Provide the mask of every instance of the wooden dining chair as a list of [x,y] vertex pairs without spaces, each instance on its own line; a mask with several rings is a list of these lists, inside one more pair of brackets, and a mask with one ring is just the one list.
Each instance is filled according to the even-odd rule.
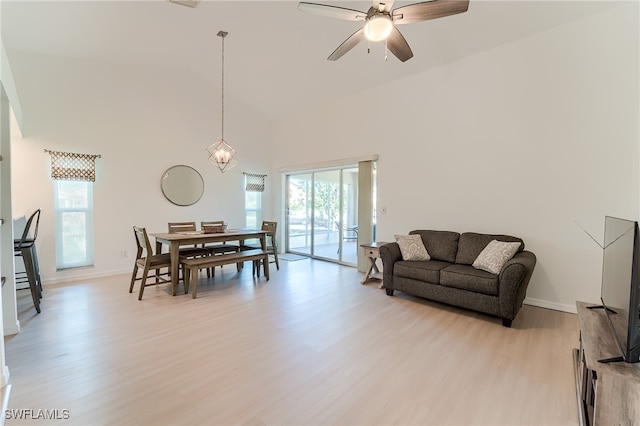
[[[218,255],[230,253],[237,253],[240,249],[239,245],[230,244],[226,243],[212,243],[208,244],[204,244],[203,247],[209,250],[212,255]],[[224,231],[226,228],[226,223],[222,220],[217,220],[215,221],[201,221],[200,226],[202,231],[205,232],[209,229],[219,227]],[[209,268],[211,269],[207,269],[207,276],[212,276],[215,272],[214,268]],[[238,266],[237,270],[240,270],[240,266]]]
[[196,225],[196,221],[192,221],[188,222],[168,222],[168,233],[191,232],[197,232]]
[[[197,232],[196,226],[196,222],[195,221],[191,222],[168,222],[168,233],[191,232]],[[179,252],[180,256],[185,257],[198,257],[207,256],[211,254],[211,253],[208,249],[196,245],[189,247],[180,247]]]
[[[170,254],[154,254],[146,229],[141,227],[133,226],[137,247],[137,251],[136,258],[130,284],[129,293],[133,292],[134,285],[135,281],[141,280],[138,300],[142,299],[145,287],[165,283],[172,282],[162,277],[169,275],[171,264]],[[147,283],[148,274],[150,270],[155,270],[155,282],[151,283]],[[139,269],[143,270],[142,278],[137,277]],[[167,268],[167,272],[160,272],[163,268]]]
[[[273,221],[263,221],[261,226],[261,230],[267,232],[266,239],[267,251],[271,257],[273,255],[274,260],[269,263],[275,263],[278,271],[279,269],[278,251],[276,242],[277,228],[277,222]],[[248,244],[242,246],[242,250],[262,249],[259,245]],[[255,261],[253,267],[255,274],[257,266],[258,268],[261,264],[261,261]],[[259,275],[259,268],[258,273]]]

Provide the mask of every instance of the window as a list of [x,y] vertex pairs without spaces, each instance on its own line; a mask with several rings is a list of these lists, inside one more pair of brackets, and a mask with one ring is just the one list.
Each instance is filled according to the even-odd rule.
[[262,192],[249,191],[245,191],[245,227],[253,229],[260,229],[262,221],[261,216],[261,200]]
[[54,182],[54,200],[56,255],[56,269],[62,269],[86,266],[92,266],[94,262],[93,235],[93,182],[87,181],[58,180]]
[[245,227],[253,229],[261,229],[262,224],[261,203],[262,192],[265,190],[265,181],[266,175],[245,172],[244,174],[245,201]]
[[285,212],[285,251],[337,262],[358,267],[364,273],[370,262],[365,256],[361,256],[360,244],[375,241],[374,207],[375,203],[375,176],[373,172],[376,160],[364,159],[356,164],[346,162],[342,165],[321,166],[315,169],[294,171],[286,175]]

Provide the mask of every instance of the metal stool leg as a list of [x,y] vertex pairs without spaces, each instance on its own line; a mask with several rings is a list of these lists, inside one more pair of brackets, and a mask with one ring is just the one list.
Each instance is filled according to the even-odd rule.
[[30,289],[35,309],[39,313],[41,312],[40,307],[40,293],[36,279],[36,275],[33,261],[32,252],[30,247],[21,248],[21,253],[24,260],[25,268],[27,275]]
[[40,298],[42,298],[43,288],[41,277],[40,273],[36,247],[35,242],[32,246],[32,256],[34,268],[35,277],[37,284],[39,292]]

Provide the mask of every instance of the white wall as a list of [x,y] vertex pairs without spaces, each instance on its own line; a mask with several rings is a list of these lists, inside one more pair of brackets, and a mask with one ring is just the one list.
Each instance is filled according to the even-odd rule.
[[510,234],[523,238],[527,246],[539,259],[528,291],[528,303],[575,312],[575,300],[597,302],[600,294],[601,249],[579,228],[580,224],[602,242],[604,214],[638,220],[639,190],[639,167],[638,2],[630,2],[613,9],[534,36],[341,100],[299,117],[276,124],[274,168],[375,153],[381,155],[378,164],[378,211],[386,205],[388,214],[378,216],[378,240],[391,241],[394,235],[416,229],[436,229]]
[[[225,219],[230,227],[244,226],[243,171],[269,173],[268,166],[264,161],[270,144],[271,125],[249,107],[237,104],[228,93],[225,97],[225,138],[238,152],[241,164],[222,175],[207,159],[206,147],[220,138],[220,79],[212,77],[211,81],[201,81],[195,76],[186,75],[176,85],[170,75],[179,71],[144,68],[113,63],[8,52],[24,110],[23,139],[15,142],[12,151],[14,216],[28,215],[37,208],[43,208],[38,239],[38,250],[41,272],[45,283],[69,279],[132,271],[135,242],[131,226],[144,226],[150,231],[165,231],[168,221]],[[95,227],[95,267],[56,272],[54,249],[53,185],[50,176],[50,159],[43,149],[102,155],[97,161],[97,176],[94,189]],[[164,170],[176,164],[186,164],[198,170],[205,180],[205,194],[197,204],[187,207],[175,206],[165,199],[160,188],[160,179]],[[271,217],[270,188],[264,194],[264,219]],[[128,251],[129,258],[121,258],[121,251]]]
[[[638,97],[638,3],[631,2],[572,23],[363,93],[271,125],[245,105],[239,105],[227,96],[225,137],[239,152],[241,164],[224,176],[207,163],[204,147],[219,137],[219,106],[218,81],[203,81],[188,75],[178,86],[166,86],[171,70],[146,69],[103,62],[12,53],[10,58],[24,113],[23,139],[13,147],[14,215],[26,214],[41,206],[43,214],[38,248],[45,282],[131,270],[132,258],[120,259],[121,251],[135,248],[130,226],[135,224],[162,231],[170,220],[226,219],[231,226],[239,226],[242,215],[241,171],[269,172],[269,189],[265,194],[265,218],[281,219],[282,187],[279,176],[270,171],[284,167],[378,154],[378,209],[386,205],[388,213],[378,217],[378,239],[391,240],[394,234],[420,228],[502,233],[520,236],[539,259],[528,293],[528,303],[573,311],[575,300],[598,301],[602,250],[578,227],[578,223],[601,240],[604,214],[637,219],[639,200]],[[92,269],[56,272],[53,257],[52,187],[45,148],[100,154],[95,191],[96,223],[96,266]],[[204,174],[205,198],[193,207],[175,207],[163,198],[158,184],[162,171],[174,164],[189,164]]]

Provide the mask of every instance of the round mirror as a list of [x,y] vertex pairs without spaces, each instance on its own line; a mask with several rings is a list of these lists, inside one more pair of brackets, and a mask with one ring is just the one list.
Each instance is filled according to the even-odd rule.
[[201,175],[194,168],[184,165],[177,165],[166,170],[163,174],[161,180],[161,188],[164,195],[168,200],[174,204],[181,206],[188,206],[196,203],[202,197],[204,190],[204,181]]

